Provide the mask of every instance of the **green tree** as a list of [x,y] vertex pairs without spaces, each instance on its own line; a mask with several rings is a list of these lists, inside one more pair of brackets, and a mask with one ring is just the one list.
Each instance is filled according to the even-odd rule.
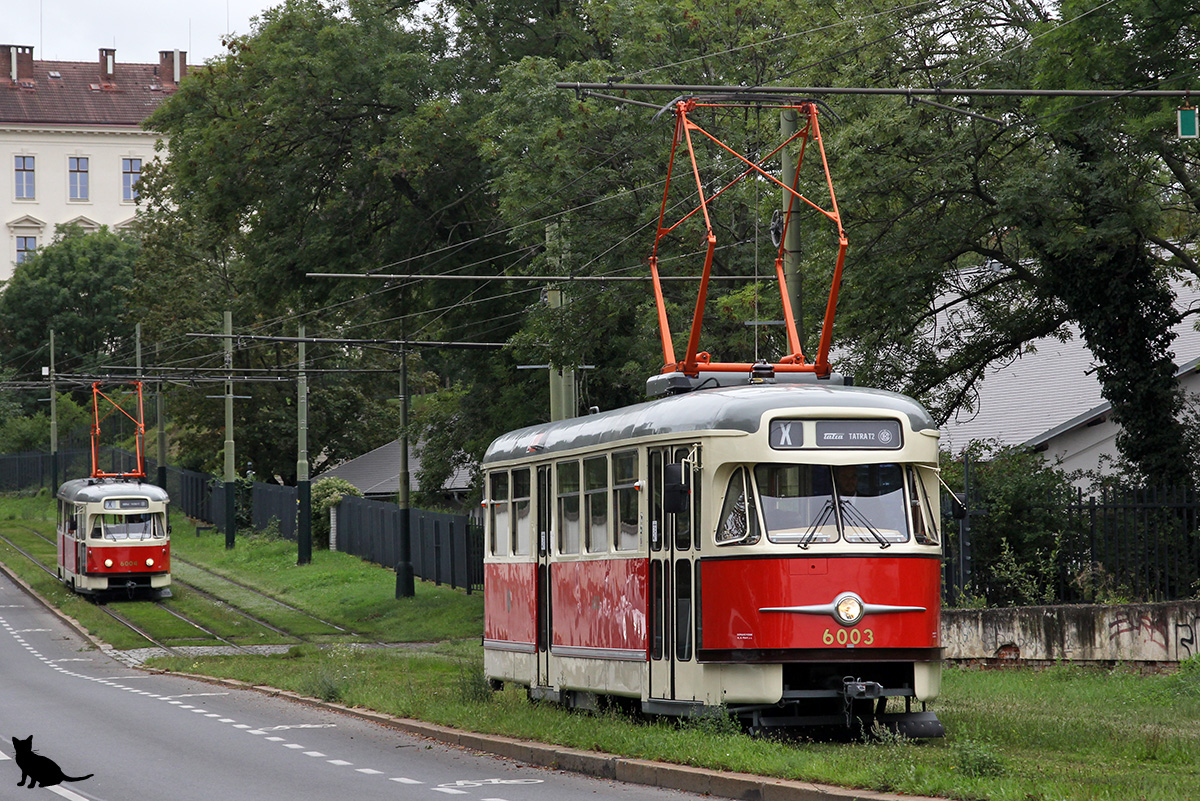
[[104,227],[90,235],[77,226],[58,226],[54,241],[17,267],[0,296],[0,340],[4,345],[8,362],[19,367],[18,377],[40,376],[40,368],[48,364],[49,330],[56,331],[56,369],[60,372],[91,372],[132,342],[135,328],[130,316],[134,264],[139,252],[139,242],[128,234],[114,232]]
[[[922,396],[941,419],[970,404],[975,383],[995,360],[1014,357],[1039,336],[1080,337],[1096,357],[1098,380],[1124,431],[1118,444],[1143,479],[1158,483],[1189,482],[1196,442],[1180,422],[1181,400],[1174,379],[1170,326],[1180,321],[1167,280],[1180,271],[1195,272],[1196,197],[1185,192],[1196,167],[1173,137],[1169,101],[1128,97],[1105,101],[972,99],[969,110],[997,123],[922,105],[874,107],[871,125],[863,103],[834,145],[843,155],[837,166],[854,252],[847,265],[845,319],[858,373],[868,381]],[[928,46],[895,46],[886,83],[901,85],[902,74],[919,72],[932,85],[1053,89],[1121,89],[1157,86],[1191,70],[1182,54],[1197,41],[1199,16],[1182,4],[1089,8],[1069,3],[1026,6],[1020,14],[1007,7],[943,4],[937,8],[975,21],[949,37],[942,26],[930,26]]]
[[[440,272],[447,266],[438,259],[418,260],[429,252],[452,255],[455,265],[485,262],[483,273],[504,268],[503,242],[483,239],[494,216],[479,174],[475,144],[468,135],[476,97],[461,90],[463,80],[441,28],[415,26],[408,9],[381,1],[291,0],[264,13],[253,33],[230,42],[230,54],[195,73],[147,122],[170,137],[169,160],[145,172],[147,254],[138,268],[148,306],[172,364],[219,367],[222,355],[207,342],[178,345],[175,339],[188,332],[218,332],[221,310],[231,309],[238,333],[295,336],[297,322],[306,320],[309,337],[449,340],[505,336],[478,323],[503,317],[511,306],[478,296],[482,287],[440,282],[375,283],[309,279],[308,272],[367,273],[398,265],[406,272]],[[315,446],[313,470],[376,446],[395,435],[396,351],[349,344],[313,348],[309,438]],[[235,405],[239,453],[251,454],[257,475],[292,480],[294,472],[294,388],[254,386],[252,402]],[[224,423],[219,402],[190,391],[175,404],[186,424],[185,446],[218,465]],[[282,374],[295,367],[292,345],[239,347],[234,366]],[[431,354],[432,364],[454,362]]]

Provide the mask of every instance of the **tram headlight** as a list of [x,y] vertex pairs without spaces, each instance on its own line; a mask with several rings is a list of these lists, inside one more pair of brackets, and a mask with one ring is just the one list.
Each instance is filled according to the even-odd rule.
[[147,558],[146,561],[146,566],[151,568],[154,564],[154,559],[152,558]]
[[111,559],[105,559],[104,563],[105,567],[111,568],[113,565],[113,560]]
[[853,625],[863,617],[863,603],[859,597],[851,593],[845,593],[835,601],[835,616],[838,622],[848,626]]

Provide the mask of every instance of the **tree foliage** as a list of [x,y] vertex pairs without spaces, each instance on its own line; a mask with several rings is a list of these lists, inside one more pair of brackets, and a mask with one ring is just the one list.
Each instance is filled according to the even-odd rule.
[[140,249],[136,238],[104,228],[90,235],[77,226],[58,226],[53,243],[37,251],[31,258],[17,266],[0,296],[0,340],[4,346],[9,364],[15,364],[35,375],[49,363],[49,331],[55,331],[56,369],[65,372],[92,372],[116,352],[128,346],[134,338],[129,314],[133,285],[133,268]]
[[[143,173],[141,247],[133,274],[107,287],[136,286],[134,314],[73,334],[72,355],[111,353],[130,319],[142,320],[160,363],[180,372],[170,406],[197,465],[216,466],[224,434],[221,404],[202,383],[225,369],[219,342],[185,335],[220,332],[221,311],[232,310],[236,333],[294,337],[302,321],[309,336],[349,339],[494,342],[504,349],[464,353],[444,347],[407,348],[416,390],[436,395],[419,404],[412,431],[422,437],[425,490],[479,457],[494,433],[547,417],[544,372],[516,370],[527,365],[585,366],[584,405],[610,407],[641,399],[645,379],[663,366],[651,291],[642,283],[566,282],[564,305],[551,309],[528,278],[645,276],[673,127],[665,96],[622,90],[628,82],[945,88],[938,102],[862,96],[827,98],[820,117],[850,245],[835,336],[837,368],[868,384],[913,393],[942,420],[973,404],[975,388],[991,364],[1018,356],[1040,337],[1080,337],[1095,356],[1097,378],[1123,429],[1121,451],[1142,477],[1163,483],[1187,481],[1196,445],[1181,424],[1170,328],[1185,317],[1173,304],[1171,280],[1200,277],[1197,260],[1198,158],[1173,138],[1172,101],[1149,98],[963,98],[951,88],[1121,89],[1182,86],[1200,42],[1200,15],[1180,0],[1102,4],[949,0],[890,8],[817,2],[677,0],[440,1],[435,19],[418,4],[391,0],[285,0],[203,70],[196,70],[147,123],[170,138],[166,157]],[[711,287],[701,349],[724,361],[781,356],[779,336],[747,322],[779,318],[773,260],[767,225],[780,193],[764,181],[746,181],[713,204],[717,274],[740,280]],[[311,346],[314,471],[394,437],[397,345],[328,342]],[[231,366],[264,379],[238,388],[237,447],[260,476],[294,480],[295,354],[292,344],[239,341]],[[837,242],[829,225],[814,215],[802,221],[802,342],[812,350]],[[768,152],[778,138],[778,113],[750,104],[700,113],[696,120],[751,155]],[[24,293],[20,271],[0,303],[0,333],[29,350],[45,337],[36,315],[4,312],[8,302],[59,309],[93,301],[86,285],[75,299]],[[698,276],[703,256],[695,218],[666,240],[660,266],[668,276]],[[697,163],[710,192],[742,169],[725,151],[703,143]],[[665,301],[678,336],[690,322],[696,284],[668,283]],[[555,82],[609,80],[615,100],[556,89]],[[417,277],[356,281],[309,277],[326,272]],[[679,176],[679,191],[665,198],[671,214],[690,207]],[[823,176],[805,176],[804,192],[821,197]],[[482,278],[444,280],[449,272]]]

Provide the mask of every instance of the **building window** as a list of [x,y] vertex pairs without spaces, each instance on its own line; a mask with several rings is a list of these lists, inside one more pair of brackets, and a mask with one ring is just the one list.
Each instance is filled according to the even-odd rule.
[[69,199],[75,201],[85,201],[89,199],[89,159],[85,157],[69,157]]
[[32,236],[17,236],[16,239],[17,244],[16,263],[19,264],[26,262],[32,256],[36,249],[36,237]]
[[123,201],[134,201],[138,199],[139,195],[137,184],[140,179],[142,164],[142,160],[137,158],[122,158],[123,188]]
[[16,199],[22,199],[31,200],[35,198],[35,177],[34,168],[35,160],[33,156],[15,156],[15,173]]

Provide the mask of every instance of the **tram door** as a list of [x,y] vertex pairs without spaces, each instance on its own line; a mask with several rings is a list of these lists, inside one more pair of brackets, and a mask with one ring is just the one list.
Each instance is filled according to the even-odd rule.
[[[697,457],[692,448],[669,448],[650,452],[650,476],[651,533],[650,542],[650,641],[649,698],[669,700],[691,700],[695,692],[685,686],[679,665],[694,660],[693,633],[696,629],[693,599],[693,572],[694,522],[698,517],[698,494],[693,491],[692,461]],[[678,512],[667,511],[672,506],[670,485],[682,479],[687,508]]]
[[551,626],[550,569],[549,556],[551,545],[551,523],[553,511],[553,499],[551,481],[551,467],[543,465],[537,469],[537,495],[536,518],[537,544],[537,600],[536,653],[537,667],[536,686],[549,686],[549,660],[551,640]]

